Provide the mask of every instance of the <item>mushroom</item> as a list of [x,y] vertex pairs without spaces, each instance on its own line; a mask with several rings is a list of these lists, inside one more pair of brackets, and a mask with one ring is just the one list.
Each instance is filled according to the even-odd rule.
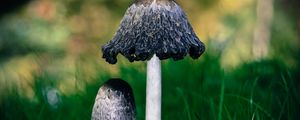
[[135,0],[134,2],[127,10],[115,35],[112,40],[102,47],[103,57],[108,63],[113,64],[117,63],[117,56],[119,53],[126,57],[130,62],[139,61],[147,61],[147,69],[146,116],[146,120],[161,120],[161,65],[160,60],[172,58],[176,61],[184,58],[188,54],[194,59],[198,59],[205,50],[205,46],[199,39],[194,32],[184,12],[174,0]]
[[111,79],[103,84],[100,88],[97,95],[93,108],[92,116],[92,120],[135,120],[136,118],[136,111],[133,93],[131,88],[129,84],[123,80],[119,79]]

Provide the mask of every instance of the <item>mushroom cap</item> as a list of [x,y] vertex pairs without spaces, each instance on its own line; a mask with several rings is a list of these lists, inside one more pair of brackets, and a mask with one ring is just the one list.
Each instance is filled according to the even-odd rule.
[[132,4],[127,10],[115,35],[112,40],[102,47],[103,54],[103,58],[105,58],[108,63],[113,64],[117,63],[117,56],[119,52],[126,57],[130,62],[137,61],[142,61],[149,60],[155,53],[159,58],[161,60],[172,58],[175,60],[179,60],[184,58],[188,54],[194,59],[199,58],[201,54],[205,51],[205,46],[199,39],[194,32],[193,29],[188,21],[185,13],[176,2],[169,0],[155,0],[151,2],[147,1],[137,1]]
[[133,94],[132,89],[129,84],[125,81],[120,79],[111,79],[103,84],[100,88],[96,97],[95,102],[93,108],[92,116],[92,120],[135,120],[136,118],[136,108]]

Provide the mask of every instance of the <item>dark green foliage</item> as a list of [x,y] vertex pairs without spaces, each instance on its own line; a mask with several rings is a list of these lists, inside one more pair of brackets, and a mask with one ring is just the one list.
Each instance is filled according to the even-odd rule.
[[1,19],[3,15],[16,11],[19,9],[23,6],[30,2],[32,0],[3,0],[1,1],[0,12],[0,19]]
[[[300,105],[299,90],[299,83],[296,78],[298,71],[286,68],[283,64],[275,60],[266,60],[244,64],[240,66],[231,72],[224,72],[219,63],[219,57],[206,55],[202,59],[195,61],[191,59],[187,59],[175,62],[171,60],[163,62],[163,92],[162,105],[163,113],[162,115],[163,119],[219,119],[249,119],[253,118],[258,119],[281,119],[294,120],[299,119],[298,114]],[[67,96],[63,95],[60,96],[61,102],[56,109],[52,107],[47,103],[42,90],[49,86],[56,87],[56,83],[42,82],[47,81],[52,78],[48,76],[41,76],[36,78],[35,89],[37,102],[31,102],[15,93],[5,98],[0,105],[1,119],[9,120],[16,119],[78,119],[76,120],[90,119],[92,107],[96,94],[100,85],[110,77],[108,76],[97,77],[99,84],[88,84],[84,91],[76,94]],[[145,72],[136,67],[121,66],[121,74],[122,78],[128,81],[133,88],[137,106],[138,119],[144,119],[145,101]]]

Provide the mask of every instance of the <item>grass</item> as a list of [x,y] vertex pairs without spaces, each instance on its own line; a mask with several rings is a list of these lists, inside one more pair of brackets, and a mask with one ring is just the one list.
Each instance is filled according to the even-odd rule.
[[[174,119],[179,120],[268,120],[295,120],[300,119],[298,115],[300,106],[298,74],[299,70],[289,69],[279,62],[275,60],[263,60],[258,62],[246,63],[229,72],[224,72],[219,63],[219,58],[213,56],[205,55],[204,57],[196,61],[189,59],[175,62],[171,60],[163,61],[162,74],[163,83],[162,110],[162,120]],[[56,88],[56,82],[51,82],[52,77],[44,74],[35,76],[36,81],[33,86],[36,97],[34,101],[22,98],[16,90],[1,100],[0,107],[0,120],[7,120],[25,119],[34,120],[54,120],[66,119],[79,120],[86,120],[90,119],[94,99],[100,85],[105,81],[112,77],[108,74],[101,73],[93,79],[98,82],[90,84],[81,81],[80,73],[77,74],[76,87],[81,84],[85,84],[86,88],[75,93],[76,94],[66,95],[59,94],[59,103],[56,108],[49,104],[43,92],[45,88],[50,87]],[[145,64],[135,63],[132,66],[124,65],[119,66],[122,78],[128,82],[132,87],[134,91],[137,107],[138,119],[143,120],[145,115],[145,99],[146,73],[141,66],[145,67]]]
[[222,115],[224,103],[223,105],[224,98],[225,88],[225,82],[226,81],[222,80],[221,85],[220,100],[219,105],[219,109],[218,120],[222,120]]

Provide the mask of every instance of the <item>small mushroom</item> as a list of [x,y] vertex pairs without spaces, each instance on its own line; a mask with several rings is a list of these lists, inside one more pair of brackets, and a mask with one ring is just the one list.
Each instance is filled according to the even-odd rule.
[[100,88],[97,95],[93,108],[92,116],[92,120],[135,120],[136,118],[136,111],[133,93],[131,88],[129,84],[126,82],[120,79],[111,79],[103,84]]
[[182,59],[189,54],[194,59],[198,59],[205,50],[205,46],[199,39],[194,32],[184,12],[174,0],[135,0],[134,2],[127,10],[115,35],[112,40],[102,47],[103,57],[108,63],[113,64],[117,63],[117,56],[119,53],[126,57],[130,62],[137,61],[147,61],[147,82],[146,115],[147,120],[161,120],[161,67],[160,60],[172,58],[176,61]]

